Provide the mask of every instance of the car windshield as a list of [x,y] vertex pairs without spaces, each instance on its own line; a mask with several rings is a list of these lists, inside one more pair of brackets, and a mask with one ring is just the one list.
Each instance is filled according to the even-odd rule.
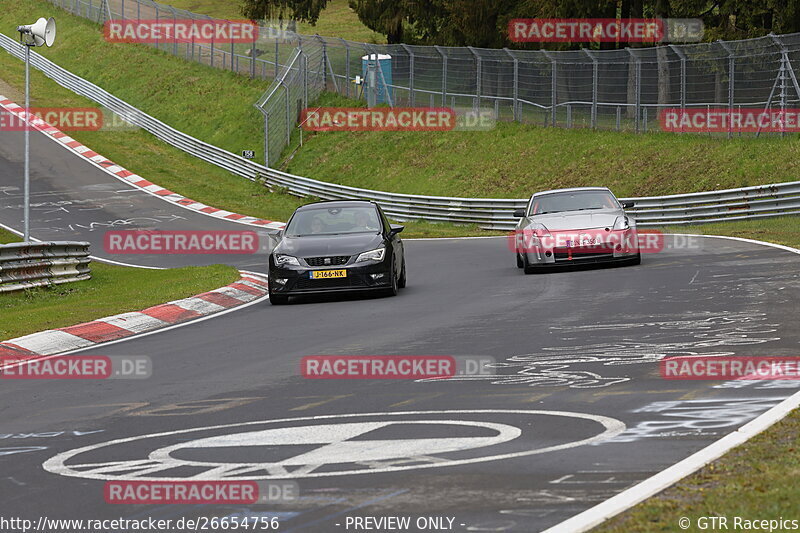
[[619,209],[620,207],[618,203],[612,194],[606,191],[574,191],[572,192],[563,192],[548,194],[534,198],[531,208],[530,215],[536,215],[561,212],[586,210],[605,209]]
[[380,219],[377,210],[371,206],[359,206],[357,207],[322,207],[302,210],[295,213],[288,225],[285,232],[288,236],[329,235],[357,233],[376,233],[380,231],[381,227]]

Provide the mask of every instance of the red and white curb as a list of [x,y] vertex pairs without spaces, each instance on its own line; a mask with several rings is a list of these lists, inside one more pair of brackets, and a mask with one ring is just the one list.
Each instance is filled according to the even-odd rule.
[[[183,196],[153,183],[98,154],[40,118],[33,116],[29,122],[32,126],[53,139],[74,153],[120,180],[181,207],[211,216],[233,222],[254,226],[272,229],[281,229],[286,225],[281,222],[277,222],[239,214],[209,206]],[[27,122],[27,114],[24,108],[18,105],[4,96],[0,94],[0,106],[21,119]]]
[[95,345],[151,331],[196,319],[253,302],[258,299],[266,297],[268,293],[266,278],[254,273],[240,271],[241,279],[226,286],[191,297],[173,301],[136,312],[127,312],[68,327],[44,331],[5,341],[0,343],[0,370],[5,364],[14,364],[24,360],[53,355],[72,350],[89,348]]

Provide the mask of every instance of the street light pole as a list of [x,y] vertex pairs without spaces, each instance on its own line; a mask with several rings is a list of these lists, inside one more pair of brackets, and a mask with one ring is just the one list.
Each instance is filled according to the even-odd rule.
[[24,235],[23,239],[25,243],[30,241],[30,176],[29,146],[30,128],[30,85],[29,74],[30,52],[31,45],[25,43],[25,107],[24,111],[26,115],[25,119],[24,136]]
[[53,44],[56,33],[55,21],[52,17],[48,19],[39,18],[35,24],[18,26],[17,30],[20,34],[20,41],[25,47],[25,98],[24,119],[25,123],[24,132],[24,204],[23,208],[24,224],[24,231],[23,238],[25,242],[30,242],[30,133],[31,123],[30,102],[30,47],[45,45],[49,47]]

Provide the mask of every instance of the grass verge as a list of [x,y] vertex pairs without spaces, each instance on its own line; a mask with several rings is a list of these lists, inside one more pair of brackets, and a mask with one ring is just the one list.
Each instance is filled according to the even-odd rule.
[[[109,265],[93,262],[91,266],[92,280],[38,288],[0,295],[0,340],[5,340],[49,329],[69,326],[120,313],[140,310],[174,300],[188,297],[221,287],[239,279],[238,271],[233,267],[221,265],[160,270],[142,269]],[[0,243],[18,242],[20,238],[0,228]]]

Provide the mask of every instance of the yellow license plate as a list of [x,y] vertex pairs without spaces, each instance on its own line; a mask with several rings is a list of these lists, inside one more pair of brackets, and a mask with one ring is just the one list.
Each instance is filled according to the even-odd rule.
[[343,278],[347,277],[347,270],[343,269],[339,270],[329,270],[311,271],[310,274],[311,279],[318,279],[339,278]]

